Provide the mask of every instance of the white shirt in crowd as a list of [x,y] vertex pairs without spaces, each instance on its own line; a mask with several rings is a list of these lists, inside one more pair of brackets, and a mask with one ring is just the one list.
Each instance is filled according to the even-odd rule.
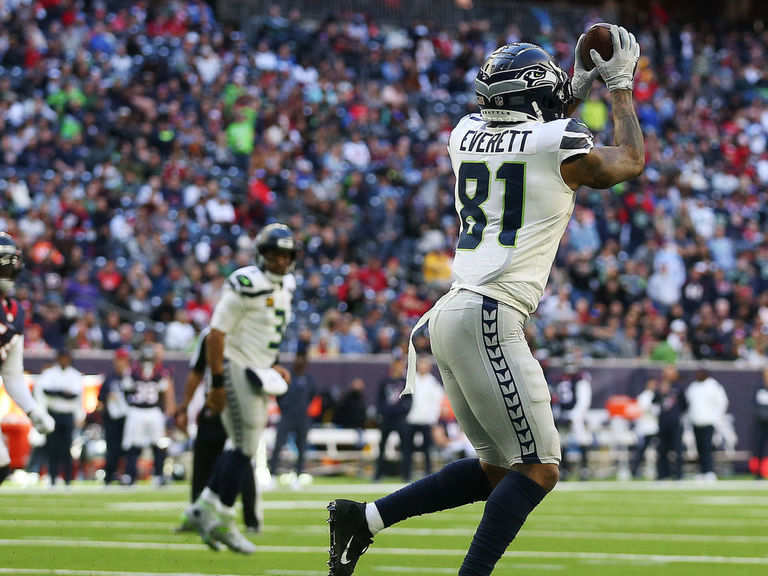
[[424,374],[417,373],[415,389],[412,398],[411,408],[407,416],[406,420],[409,424],[420,425],[433,425],[438,423],[440,416],[442,402],[445,394],[443,387],[437,379],[430,371]]
[[688,418],[693,426],[705,426],[718,424],[726,412],[728,405],[728,399],[724,389],[718,381],[710,376],[701,381],[694,380],[688,387],[685,392],[688,408]]
[[635,430],[641,436],[652,436],[659,433],[659,418],[660,406],[654,403],[655,391],[649,389],[645,389],[638,395],[636,399],[638,407],[642,412],[635,422]]
[[49,412],[60,413],[71,413],[78,419],[82,414],[83,376],[80,371],[71,366],[63,368],[57,363],[42,372],[35,382],[35,392],[39,401]]

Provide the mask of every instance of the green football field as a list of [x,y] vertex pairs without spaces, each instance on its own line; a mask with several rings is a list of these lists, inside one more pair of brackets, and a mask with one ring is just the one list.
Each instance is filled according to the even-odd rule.
[[[395,486],[320,480],[302,490],[278,489],[265,494],[265,531],[253,537],[260,549],[252,557],[208,550],[194,535],[174,533],[188,490],[186,485],[158,488],[147,485],[130,488],[105,488],[91,484],[62,488],[16,488],[5,484],[0,490],[0,575],[143,576],[153,574],[193,575],[318,576],[326,574],[328,540],[325,505],[335,495],[370,501]],[[684,483],[563,482],[536,510],[493,574],[510,576],[560,574],[571,576],[661,575],[752,576],[768,574],[768,483],[745,481],[721,481],[716,484]],[[405,522],[378,535],[371,549],[361,559],[355,573],[363,576],[456,574],[483,508],[479,504]]]

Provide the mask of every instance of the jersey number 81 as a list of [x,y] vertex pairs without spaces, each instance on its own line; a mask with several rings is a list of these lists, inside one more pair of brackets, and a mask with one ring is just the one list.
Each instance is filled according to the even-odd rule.
[[[488,218],[482,206],[489,199],[491,172],[486,162],[462,162],[458,175],[458,196],[462,206],[459,212],[461,223],[461,230],[457,247],[458,250],[475,250],[482,241],[484,230],[488,223]],[[525,162],[504,162],[496,172],[495,181],[504,181],[504,203],[498,240],[501,246],[516,247],[517,233],[523,223],[525,187]],[[475,182],[475,193],[470,197],[467,192],[467,184],[470,180]]]

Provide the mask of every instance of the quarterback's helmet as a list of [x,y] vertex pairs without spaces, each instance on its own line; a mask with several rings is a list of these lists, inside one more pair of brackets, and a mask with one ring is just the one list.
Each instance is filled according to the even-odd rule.
[[262,229],[257,236],[255,242],[255,256],[257,266],[264,271],[266,271],[266,254],[271,251],[280,251],[290,253],[291,263],[287,271],[292,271],[295,264],[296,252],[296,243],[291,231],[285,224],[275,223],[267,226]]
[[17,243],[10,235],[3,231],[0,231],[0,295],[5,294],[12,289],[15,281],[23,269],[23,262],[22,253]]
[[499,47],[488,57],[478,73],[475,81],[476,97],[482,116],[486,121],[493,122],[549,121],[565,117],[573,99],[569,77],[548,53],[537,45],[526,43],[513,43]]

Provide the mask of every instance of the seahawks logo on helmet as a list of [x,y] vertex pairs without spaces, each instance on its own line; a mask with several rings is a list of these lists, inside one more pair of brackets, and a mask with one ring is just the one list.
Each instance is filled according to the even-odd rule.
[[524,43],[515,43],[500,47],[490,55],[479,71],[475,83],[477,101],[481,109],[481,114],[486,121],[499,122],[548,121],[564,117],[573,99],[568,76],[546,51],[537,45]]

